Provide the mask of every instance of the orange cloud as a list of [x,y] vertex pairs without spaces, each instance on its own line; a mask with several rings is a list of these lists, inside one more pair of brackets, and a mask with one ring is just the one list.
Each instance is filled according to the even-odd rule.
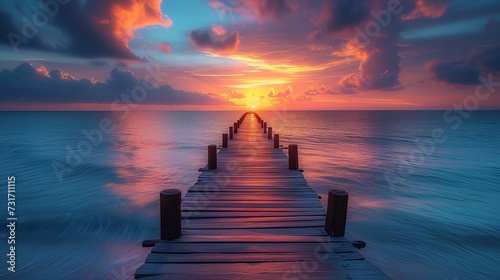
[[93,8],[95,12],[94,16],[95,22],[102,26],[105,26],[112,29],[114,37],[120,41],[126,46],[133,37],[133,33],[134,31],[150,25],[160,25],[166,27],[171,26],[172,22],[170,19],[163,17],[160,7],[162,0],[129,0],[127,1],[112,1],[95,3]]
[[448,3],[446,1],[438,0],[417,0],[414,9],[411,10],[411,12],[402,16],[402,20],[411,20],[421,18],[437,18],[443,16],[446,11],[448,7]]
[[309,86],[304,93],[306,96],[323,95],[334,94],[335,92],[331,89],[322,84],[323,85],[319,85],[315,84],[316,85]]
[[169,43],[165,42],[164,43],[160,43],[158,46],[159,50],[165,53],[169,53],[171,52],[170,45]]

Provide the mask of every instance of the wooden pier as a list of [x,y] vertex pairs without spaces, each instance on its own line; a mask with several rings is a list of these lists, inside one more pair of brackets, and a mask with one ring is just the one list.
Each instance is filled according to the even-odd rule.
[[197,183],[191,187],[181,203],[179,190],[164,191],[161,196],[162,219],[162,236],[135,275],[136,279],[211,279],[215,280],[230,279],[372,279],[390,279],[384,273],[366,260],[344,235],[345,217],[344,203],[347,210],[347,194],[340,191],[329,192],[328,219],[316,192],[310,187],[298,167],[297,146],[290,145],[290,160],[279,145],[279,136],[271,134],[272,128],[255,113],[245,113],[229,130],[228,134],[222,136],[222,143],[220,147],[211,144],[208,149],[209,160],[206,168],[202,169]]

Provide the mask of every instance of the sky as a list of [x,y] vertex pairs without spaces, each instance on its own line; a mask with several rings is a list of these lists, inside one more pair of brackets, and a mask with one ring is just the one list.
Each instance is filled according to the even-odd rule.
[[494,0],[206,0],[62,0],[22,1],[6,0],[0,5],[0,110],[117,110],[124,106],[139,110],[232,110],[236,109],[351,110],[458,110],[500,109],[500,1]]

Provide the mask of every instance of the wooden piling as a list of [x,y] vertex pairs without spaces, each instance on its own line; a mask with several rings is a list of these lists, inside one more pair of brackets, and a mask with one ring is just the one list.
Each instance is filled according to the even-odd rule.
[[274,148],[279,148],[279,134],[274,134]]
[[289,144],[288,149],[289,168],[291,170],[298,170],[299,166],[298,161],[298,146],[295,144]]
[[272,127],[268,127],[268,139],[272,139],[273,134],[272,133]]
[[267,131],[267,122],[264,122],[263,129],[264,133],[268,132]]
[[228,135],[229,134],[226,133],[222,134],[222,146],[223,148],[227,148],[228,146]]
[[160,220],[161,240],[173,240],[179,238],[181,235],[181,191],[177,189],[167,189],[160,192]]
[[348,194],[345,190],[331,189],[329,192],[328,199],[327,214],[325,224],[325,229],[327,233],[331,236],[337,237],[344,236],[345,232],[347,211],[348,201]]
[[208,169],[217,169],[217,146],[215,145],[209,145],[208,148]]
[[233,139],[233,127],[231,127],[233,126],[229,127],[229,139]]
[[234,132],[235,133],[237,133],[238,129],[238,127],[237,123],[235,123],[233,124]]

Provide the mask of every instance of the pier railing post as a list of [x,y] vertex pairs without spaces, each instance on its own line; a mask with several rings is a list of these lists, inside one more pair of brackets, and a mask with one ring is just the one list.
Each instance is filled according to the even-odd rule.
[[264,122],[263,129],[265,134],[267,131],[267,122]]
[[228,135],[229,134],[226,133],[222,134],[222,146],[223,148],[227,148],[228,146]]
[[274,134],[274,148],[279,148],[279,134]]
[[272,127],[268,127],[268,139],[272,139],[273,134],[272,133]]
[[217,146],[215,145],[209,145],[208,148],[208,169],[217,169]]
[[295,144],[289,144],[288,149],[289,165],[289,169],[292,170],[298,170],[298,146]]
[[233,139],[233,127],[231,127],[233,126],[229,127],[229,139]]
[[339,237],[344,236],[345,232],[346,224],[347,211],[348,201],[348,194],[345,190],[331,189],[329,192],[328,197],[327,214],[325,224],[325,229],[327,233],[331,236],[335,237]]
[[238,124],[236,123],[233,124],[234,132],[235,133],[237,133],[238,128]]
[[160,192],[160,222],[161,240],[171,240],[179,238],[181,235],[181,191],[177,189],[167,189]]

